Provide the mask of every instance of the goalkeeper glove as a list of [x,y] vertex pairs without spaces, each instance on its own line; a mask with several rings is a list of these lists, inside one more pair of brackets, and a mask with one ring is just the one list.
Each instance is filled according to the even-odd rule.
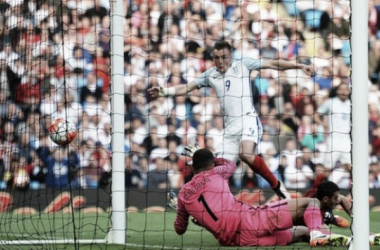
[[173,191],[175,190],[171,190],[171,191],[167,193],[167,206],[171,208],[176,211],[177,211],[177,201],[178,203],[177,194]]
[[[171,190],[171,191],[167,193],[167,206],[171,208],[176,211],[177,211],[177,204],[178,200],[177,195],[174,191],[175,190]],[[191,216],[191,220],[195,225],[200,226],[201,226],[198,221]]]
[[[198,146],[200,145],[196,143],[194,146],[189,145],[185,146],[181,154],[182,155],[187,156],[185,157],[193,158],[194,153],[202,147]],[[192,159],[191,161],[187,161],[186,164],[188,165],[192,165]]]
[[323,219],[325,224],[329,225],[330,224],[334,224],[335,220],[334,214],[333,214],[332,210],[329,210],[325,211],[324,217]]

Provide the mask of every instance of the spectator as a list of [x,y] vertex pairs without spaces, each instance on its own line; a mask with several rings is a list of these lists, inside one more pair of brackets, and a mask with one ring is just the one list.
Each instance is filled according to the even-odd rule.
[[6,170],[9,170],[11,162],[15,156],[15,153],[19,152],[18,151],[18,144],[17,146],[18,137],[17,133],[15,131],[15,127],[12,123],[8,121],[7,123],[6,121],[2,128],[2,135],[1,133],[3,145],[4,150],[1,151],[1,157]]
[[368,67],[370,80],[375,84],[375,83],[379,83],[380,78],[379,74],[380,70],[380,40],[375,40],[374,42],[369,44],[370,48],[369,49],[368,59],[369,57],[369,63]]
[[377,125],[372,132],[371,137],[370,144],[372,147],[372,154],[378,158],[376,159],[380,159],[380,125]]
[[309,93],[309,89],[305,87],[303,87],[299,96],[296,100],[296,105],[295,103],[296,108],[296,112],[297,116],[301,118],[301,117],[305,115],[308,116],[313,115],[316,108],[316,103],[315,105],[314,97],[310,94]]
[[378,162],[373,162],[375,163],[370,163],[369,168],[370,173],[369,174],[369,188],[376,188],[376,189],[380,188],[380,167]]
[[46,167],[47,171],[46,180],[46,188],[52,188],[65,189],[69,188],[70,180],[69,176],[70,174],[70,168],[71,163],[67,157],[67,152],[65,148],[57,148],[54,152],[50,152],[49,146],[43,145],[39,148],[38,153],[40,158],[43,159],[43,162]]
[[[314,123],[309,125],[311,130],[309,132],[305,131],[304,135],[300,138],[300,142],[302,147],[306,147],[313,151],[320,147],[319,145],[322,143],[324,143],[323,128],[321,126]],[[302,117],[305,118],[306,116]]]
[[58,101],[57,95],[54,95],[55,88],[53,87],[55,86],[50,85],[49,88],[50,86],[49,90],[44,93],[43,96],[41,103],[40,102],[39,110],[42,116],[48,115],[52,115],[56,108],[56,104]]
[[13,160],[11,165],[11,169],[12,179],[8,181],[12,181],[12,186],[17,189],[21,189],[24,190],[28,188],[30,183],[30,177],[29,173],[32,167],[33,166],[28,166],[26,158],[22,156],[19,156]]
[[182,187],[184,178],[179,168],[179,165],[180,159],[176,152],[177,146],[177,145],[174,140],[169,142],[168,146],[169,152],[167,157],[165,159],[168,163],[168,175],[170,183],[170,187],[175,189],[180,188]]
[[29,163],[32,159],[32,155],[33,156],[35,152],[35,148],[33,144],[37,144],[36,143],[35,139],[33,139],[32,140],[30,131],[25,131],[25,132],[20,134],[18,143],[19,147],[19,153],[18,151],[19,156],[24,158],[26,162],[27,160]]
[[301,119],[301,123],[299,127],[298,126],[297,137],[298,141],[302,141],[302,138],[308,134],[311,134],[312,130],[312,118],[309,116],[302,116]]
[[131,127],[133,134],[132,140],[133,142],[138,144],[142,144],[144,140],[148,134],[148,132],[145,127],[144,122],[141,117],[133,117],[131,123]]
[[257,182],[255,173],[253,172],[251,168],[247,167],[245,167],[244,170],[245,170],[242,177],[242,188],[251,189],[257,187]]
[[78,135],[82,138],[79,139],[86,140],[90,139],[93,140],[96,138],[98,138],[98,131],[101,127],[100,116],[96,115],[92,116],[86,114],[88,113],[84,112],[83,113],[83,120],[79,127],[79,131],[81,131],[83,132]]
[[[0,90],[0,118],[4,118],[6,114],[8,107],[9,103],[10,103],[7,99],[7,93],[4,91]],[[0,123],[0,127],[1,125],[3,123]]]
[[350,174],[351,168],[351,164],[352,163],[343,161],[337,163],[336,167],[332,170],[330,176],[329,174],[328,180],[333,182],[337,184],[340,189],[345,190],[349,190],[351,187],[351,172]]
[[330,21],[327,31],[335,35],[340,38],[343,37],[349,37],[350,33],[350,23],[346,20],[344,19],[342,15],[344,13],[339,12],[339,14],[338,15],[333,17]]
[[155,159],[156,157],[160,157],[164,159],[165,158],[167,157],[169,153],[168,146],[166,139],[167,138],[158,138],[158,143],[156,148],[152,150],[150,155],[151,159]]
[[33,189],[39,189],[45,187],[46,176],[47,170],[44,165],[43,161],[36,155],[38,154],[34,154],[33,157],[31,165],[32,165],[32,169],[31,169],[29,174],[30,176],[30,188]]
[[146,102],[146,100],[144,96],[140,94],[138,94],[134,96],[132,103],[131,111],[131,116],[140,116],[140,120],[141,119],[145,121],[147,119],[148,115],[148,106]]
[[264,131],[264,132],[262,136],[262,141],[260,143],[259,151],[265,156],[269,151],[272,152],[277,153],[277,151],[274,143],[272,139],[270,134],[269,134]]
[[150,155],[152,151],[153,150],[158,147],[158,143],[157,128],[156,126],[150,126],[149,134],[144,138],[142,145],[146,150],[147,154]]
[[81,88],[80,93],[80,101],[82,105],[85,105],[87,101],[87,97],[89,96],[93,96],[96,100],[97,101],[99,101],[102,96],[102,92],[103,94],[101,87],[98,86],[97,79],[93,73],[88,73],[86,79],[86,85]]
[[286,181],[286,177],[285,172],[288,167],[288,162],[287,157],[286,155],[282,155],[280,158],[280,163],[279,161],[278,167],[276,171],[278,175],[279,180],[283,181],[284,184]]
[[17,130],[18,136],[20,136],[23,134],[28,133],[29,138],[28,139],[31,147],[36,148],[38,147],[40,135],[42,134],[42,130],[40,118],[40,114],[37,112],[29,112],[31,113],[27,113],[25,121],[19,122],[16,128]]
[[299,119],[296,115],[295,112],[295,110],[292,103],[288,102],[287,101],[284,105],[284,111],[282,115],[282,120],[284,124],[289,130],[290,133],[293,134],[297,133],[298,128],[298,124],[300,124]]
[[6,64],[12,68],[13,64],[15,60],[19,59],[19,54],[14,51],[11,44],[9,43],[5,43],[7,44],[4,44],[3,48],[0,52],[0,59],[6,60]]
[[299,153],[299,152],[296,146],[296,141],[292,138],[288,138],[285,143],[285,148],[281,151],[280,156],[285,155],[287,159],[287,166],[294,168],[296,165],[296,159]]
[[274,47],[272,45],[272,37],[268,37],[267,40],[263,40],[261,46],[260,52],[261,58],[270,59],[278,59],[280,58],[278,50]]
[[[285,52],[285,58],[287,59],[291,59],[298,58],[300,51],[303,47],[302,41],[298,39],[297,35],[294,33],[292,33],[286,48],[284,52]],[[306,61],[307,65],[310,65],[311,63]]]
[[314,163],[313,158],[313,151],[309,150],[311,149],[307,147],[302,147],[301,152],[302,150],[302,156],[304,164],[311,168],[314,173],[315,171],[315,169],[316,163]]
[[168,3],[164,3],[163,11],[159,17],[158,21],[158,25],[160,33],[160,37],[162,37],[169,31],[171,23],[176,25],[179,26],[180,18],[178,14],[177,15],[176,10],[174,7],[174,3],[172,2],[166,2]]
[[186,137],[188,141],[191,141],[196,142],[197,131],[196,128],[193,127],[188,120],[182,120],[180,124],[182,125],[177,129],[176,128],[176,133],[180,138]]
[[78,148],[77,152],[78,154],[80,165],[80,167],[83,167],[88,165],[89,163],[89,158],[93,151],[93,149],[91,145],[92,144],[92,140],[88,139],[90,140],[83,140],[79,143],[77,144],[79,145]]
[[168,136],[168,129],[167,120],[166,116],[162,115],[158,116],[157,135],[160,138],[166,137],[167,134]]
[[[350,134],[351,128],[350,124],[351,110],[350,91],[349,86],[345,83],[341,83],[336,89],[337,96],[329,99],[322,104],[318,109],[315,118],[316,123],[323,126],[325,133],[329,134],[326,139],[327,147],[325,158],[325,166],[328,168],[333,169],[338,160],[343,164],[347,164],[351,167],[351,139]],[[339,182],[335,181],[339,187]],[[324,118],[320,117],[321,114]]]
[[[176,85],[173,83],[185,84],[187,83],[186,79],[183,76],[181,70],[181,66],[179,62],[175,61],[172,64],[170,73],[168,78],[167,81],[170,85]],[[176,79],[178,80],[175,80]]]
[[329,67],[323,67],[322,70],[321,75],[317,74],[314,78],[315,83],[318,85],[318,89],[324,89],[331,90],[332,86],[332,75],[331,71]]
[[103,93],[108,94],[110,89],[111,78],[110,73],[110,59],[107,57],[106,52],[102,51],[104,52],[96,52],[98,53],[102,53],[102,55],[96,55],[96,59],[94,61],[94,65],[96,65],[95,69],[93,71],[99,81],[98,81]]
[[166,189],[170,188],[170,184],[168,176],[167,177],[168,171],[168,166],[169,162],[168,161],[163,159],[161,156],[156,156],[158,157],[155,157],[153,161],[154,161],[156,168],[147,172],[147,181],[148,181],[147,185],[148,189]]
[[308,56],[306,48],[303,46],[298,49],[298,51],[297,62],[302,63],[307,65],[311,65],[312,64],[311,59],[311,58],[312,57]]
[[168,128],[168,133],[166,137],[167,142],[169,145],[171,141],[175,142],[178,147],[181,143],[181,137],[179,137],[176,133],[176,129],[175,124],[173,124],[170,122],[169,121]]
[[85,11],[84,16],[88,17],[92,22],[93,24],[97,24],[102,22],[104,17],[106,17],[108,14],[108,10],[104,7],[100,5],[101,0],[95,0],[94,2],[93,0],[94,6],[90,8],[89,8]]
[[125,163],[125,186],[127,189],[132,188],[142,188],[143,186],[143,180],[139,170],[137,166],[131,162],[130,156],[128,155],[126,155],[124,165]]
[[0,73],[1,79],[0,81],[1,85],[1,89],[5,92],[6,96],[13,100],[14,100],[16,94],[16,90],[21,82],[21,77],[17,75],[7,63],[6,58],[1,58],[0,56]]
[[285,169],[285,186],[290,189],[302,189],[309,188],[310,184],[314,177],[313,171],[312,170],[309,166],[305,165],[302,156],[297,156],[296,159],[295,167],[289,166]]
[[98,139],[101,144],[108,150],[111,150],[111,144],[112,136],[111,125],[109,122],[105,122],[100,124],[103,126],[99,127],[98,134]]
[[78,46],[75,46],[73,49],[73,57],[69,57],[69,58],[67,61],[68,64],[70,68],[70,70],[72,70],[77,73],[83,72],[81,73],[87,73],[91,71],[92,67],[92,65],[91,65],[85,60],[84,49]]
[[76,177],[74,181],[72,182],[76,183],[72,185],[77,185],[77,188],[81,188],[90,189],[96,188],[99,186],[99,182],[101,178],[103,173],[103,168],[98,164],[100,163],[97,158],[95,154],[91,154],[88,161],[88,165],[85,166],[76,170]]
[[41,98],[41,90],[36,78],[33,72],[29,72],[23,77],[22,82],[22,84],[17,86],[15,97],[16,103],[26,106],[31,106],[31,104],[36,105],[40,102]]
[[214,149],[222,142],[223,138],[224,131],[223,122],[223,118],[219,116],[213,118],[213,125],[207,132],[205,137],[212,138],[213,142],[213,147]]
[[[101,23],[101,29],[99,33],[99,36],[98,45],[103,53],[103,55],[109,55],[110,51],[110,42],[111,38],[110,31],[110,18],[109,16],[105,16],[103,19],[103,21]],[[107,73],[108,75],[108,71],[103,73]]]

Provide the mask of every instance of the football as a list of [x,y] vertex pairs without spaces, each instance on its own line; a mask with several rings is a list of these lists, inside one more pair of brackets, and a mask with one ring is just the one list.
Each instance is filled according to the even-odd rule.
[[64,146],[70,144],[75,138],[77,134],[77,130],[76,125],[72,122],[66,119],[62,118],[56,118],[49,127],[49,136],[53,142],[57,144],[57,145]]

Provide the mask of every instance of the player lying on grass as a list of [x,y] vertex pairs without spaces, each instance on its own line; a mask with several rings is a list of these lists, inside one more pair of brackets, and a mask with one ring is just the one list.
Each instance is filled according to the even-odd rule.
[[[343,208],[350,217],[352,217],[351,204],[349,200],[344,196],[339,193],[340,189],[334,182],[328,181],[323,181],[315,192],[308,192],[307,195],[312,195],[304,197],[317,198],[320,202],[321,215],[323,221],[324,227],[327,231],[329,229],[328,225],[334,225],[338,227],[345,228],[350,228],[350,222],[343,217],[338,215],[334,215],[333,211],[339,204]],[[176,192],[172,191],[168,193],[168,198],[169,204],[167,205],[175,210],[177,209],[177,197]]]
[[[342,206],[343,210],[351,217],[353,216],[351,209],[351,203],[346,197],[339,193],[340,189],[334,182],[328,181],[322,181],[318,186],[315,192],[308,192],[308,195],[312,196],[317,198],[320,202],[321,213],[323,218],[323,222],[327,225],[331,224],[343,228],[350,228],[350,222],[343,217],[333,214],[333,209],[335,209],[338,205]],[[371,246],[380,246],[380,234],[374,234],[369,237],[369,241]]]
[[[260,206],[252,206],[236,200],[229,188],[228,180],[235,171],[236,167],[235,163],[223,158],[214,158],[213,154],[208,149],[198,149],[191,155],[193,159],[192,166],[195,174],[191,181],[185,184],[178,194],[177,214],[174,225],[177,234],[181,235],[186,232],[190,216],[194,218],[197,224],[205,228],[224,246],[268,246],[287,245],[299,241],[309,241],[311,246],[348,246],[350,238],[342,235],[325,233],[322,229],[322,218],[320,210],[320,202],[314,198],[300,198],[279,201]],[[294,224],[302,218],[308,228]]]
[[321,213],[322,213],[324,224],[328,225],[332,224],[344,228],[350,228],[350,222],[343,217],[333,214],[333,210],[339,205],[343,206],[342,207],[349,216],[352,217],[351,204],[349,200],[344,196],[339,193],[340,189],[334,182],[328,181],[323,181],[318,187],[315,196],[320,202]]

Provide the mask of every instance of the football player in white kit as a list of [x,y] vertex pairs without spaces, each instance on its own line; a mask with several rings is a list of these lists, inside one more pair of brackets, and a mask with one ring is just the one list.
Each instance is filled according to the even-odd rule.
[[[317,110],[315,117],[316,123],[322,125],[325,129],[325,133],[329,133],[326,139],[327,147],[325,154],[325,167],[329,169],[333,169],[339,160],[342,165],[346,165],[347,169],[351,167],[351,112],[350,89],[347,83],[344,82],[339,84],[336,90],[336,96],[325,101]],[[347,180],[349,183],[349,175],[347,171]],[[327,117],[329,119],[322,119],[321,116]]]
[[214,90],[218,98],[224,119],[224,134],[223,143],[216,148],[214,153],[216,157],[221,157],[236,162],[239,158],[244,162],[255,172],[263,177],[270,184],[272,188],[281,199],[291,198],[285,187],[271,172],[262,158],[255,154],[256,145],[259,143],[262,132],[262,127],[257,113],[254,107],[251,86],[250,74],[251,70],[270,69],[284,70],[289,69],[301,69],[308,75],[314,75],[314,68],[303,64],[294,63],[279,59],[275,60],[243,58],[242,60],[232,60],[232,47],[227,41],[217,41],[213,48],[213,58],[215,66],[205,71],[193,81],[185,85],[178,85],[174,87],[165,88],[156,86],[149,89],[149,92],[152,97],[185,95],[197,88],[210,87]]

